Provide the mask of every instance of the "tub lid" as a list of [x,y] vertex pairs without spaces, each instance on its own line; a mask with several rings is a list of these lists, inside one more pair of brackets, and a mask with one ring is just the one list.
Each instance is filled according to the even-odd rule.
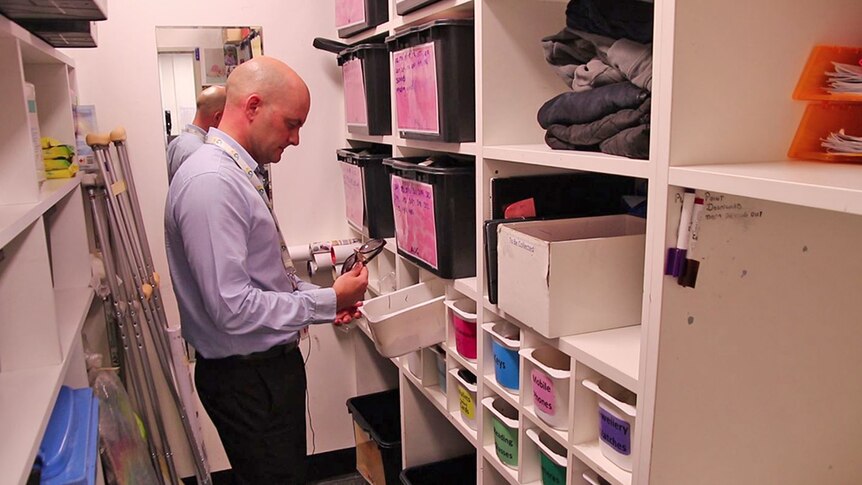
[[356,162],[371,161],[381,161],[388,157],[391,157],[391,149],[388,147],[385,149],[374,146],[373,147],[361,148],[346,148],[336,150],[336,154],[339,161],[355,164],[362,164]]
[[423,173],[448,175],[459,174],[473,174],[475,171],[475,164],[472,158],[464,157],[458,157],[450,155],[435,155],[427,157],[418,157],[386,158],[382,163],[394,169],[404,171],[414,171]]
[[395,45],[393,43],[402,38],[416,33],[428,29],[446,26],[465,26],[472,27],[474,23],[472,17],[467,19],[440,19],[431,21],[417,26],[411,27],[394,35],[386,37],[385,41],[390,50],[397,50]]
[[368,42],[351,46],[337,52],[337,58],[338,64],[341,65],[350,58],[354,57],[354,54],[359,52],[377,50],[388,51],[387,44],[380,42]]

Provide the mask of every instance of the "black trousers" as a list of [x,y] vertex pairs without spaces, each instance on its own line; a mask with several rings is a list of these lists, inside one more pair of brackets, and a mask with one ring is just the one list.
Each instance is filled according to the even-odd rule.
[[216,427],[234,472],[235,482],[240,484],[269,485],[282,484],[287,485],[304,484],[306,472],[306,437],[305,410],[306,377],[301,353],[298,348],[274,357],[258,360],[222,359],[197,359],[195,381],[201,402]]

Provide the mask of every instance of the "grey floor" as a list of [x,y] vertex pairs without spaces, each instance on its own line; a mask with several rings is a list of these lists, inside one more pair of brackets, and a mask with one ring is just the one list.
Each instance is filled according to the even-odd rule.
[[359,473],[352,473],[354,474],[345,475],[337,477],[330,478],[323,481],[314,482],[308,485],[366,485],[367,483],[361,476]]

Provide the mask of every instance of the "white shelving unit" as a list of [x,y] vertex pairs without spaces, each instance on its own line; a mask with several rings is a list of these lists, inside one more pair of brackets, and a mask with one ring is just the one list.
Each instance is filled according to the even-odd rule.
[[28,128],[24,81],[36,85],[36,99],[41,134],[75,145],[72,106],[75,86],[73,61],[0,15],[0,59],[5,67],[0,75],[0,85],[5,97],[5,109],[0,121],[0,136],[3,140],[4,155],[0,164],[0,299],[0,426],[6,437],[0,445],[0,483],[21,484],[26,483],[61,385],[87,386],[81,330],[94,298],[93,290],[89,286],[90,274],[89,247],[80,179],[38,181],[34,165],[34,149]]
[[[566,0],[442,0],[403,17],[397,15],[391,1],[389,22],[346,43],[394,32],[438,18],[471,16],[475,19],[476,142],[455,144],[419,142],[392,135],[373,138],[348,134],[346,140],[391,145],[395,157],[444,152],[476,156],[477,276],[448,282],[447,297],[476,300],[479,324],[505,320],[521,328],[523,348],[551,346],[571,357],[568,430],[554,430],[535,415],[523,357],[520,393],[512,394],[495,381],[489,333],[479,328],[479,357],[474,365],[457,355],[449,328],[446,341],[447,369],[466,368],[477,371],[479,399],[498,395],[519,411],[521,453],[518,471],[498,461],[486,412],[479,413],[477,433],[460,420],[456,383],[450,378],[445,397],[434,375],[416,379],[405,366],[397,367],[402,388],[403,461],[406,468],[476,450],[479,484],[540,484],[536,446],[525,435],[527,428],[544,432],[568,451],[567,485],[585,484],[584,473],[621,485],[656,483],[858,483],[862,476],[856,452],[862,444],[862,425],[853,418],[862,404],[862,385],[857,377],[862,357],[852,344],[862,339],[858,316],[862,311],[862,258],[853,243],[862,239],[862,165],[787,160],[786,154],[805,105],[791,100],[791,93],[813,44],[861,45],[862,4],[856,0],[803,1],[792,8],[773,0],[755,0],[742,6],[718,0],[695,2],[654,0],[654,21],[651,147],[649,160],[635,160],[596,153],[550,150],[535,117],[540,105],[565,89],[544,60],[538,40],[565,27]],[[594,171],[646,180],[649,186],[641,325],[547,340],[488,301],[481,224],[490,214],[488,180],[500,176]],[[634,470],[628,473],[610,461],[600,451],[596,396],[580,384],[585,379],[610,379],[637,395],[637,420],[633,434]],[[707,203],[698,240],[690,255],[701,262],[696,288],[686,288],[663,274],[666,251],[675,243],[680,210],[679,195],[693,188]],[[394,252],[378,264],[398,281],[385,293],[431,276]],[[447,438],[431,441],[407,423],[432,420]]]

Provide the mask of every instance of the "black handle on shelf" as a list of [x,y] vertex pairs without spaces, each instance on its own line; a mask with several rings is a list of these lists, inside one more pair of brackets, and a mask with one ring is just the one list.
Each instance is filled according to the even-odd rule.
[[318,37],[313,40],[313,47],[318,49],[330,52],[337,54],[343,50],[349,47],[349,45],[344,43],[329,39],[323,38]]

